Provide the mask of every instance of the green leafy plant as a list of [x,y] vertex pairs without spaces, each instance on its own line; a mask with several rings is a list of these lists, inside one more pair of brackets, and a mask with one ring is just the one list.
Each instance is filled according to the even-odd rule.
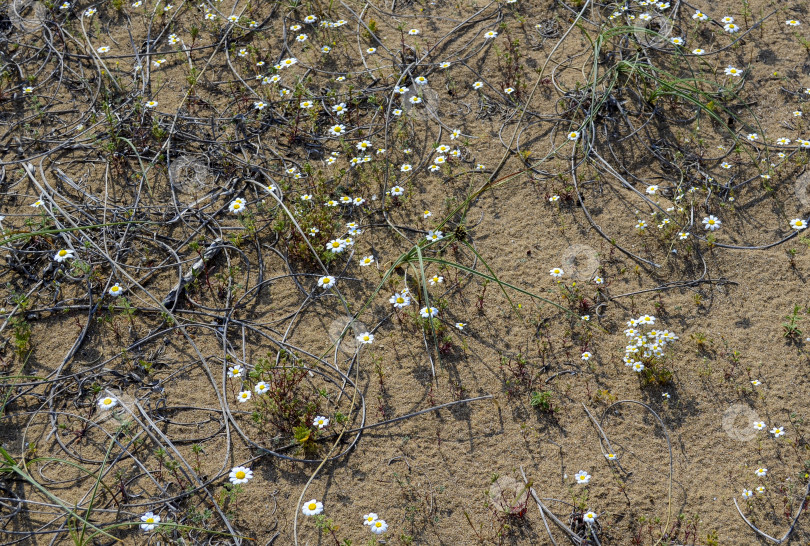
[[782,325],[784,331],[783,336],[792,342],[798,342],[802,336],[802,331],[799,329],[798,324],[803,318],[799,315],[801,306],[795,305],[791,314],[787,315]]
[[308,426],[298,426],[294,428],[294,435],[296,442],[300,445],[306,457],[311,457],[317,453],[318,447],[316,440],[318,434],[316,430]]
[[531,393],[530,402],[531,406],[544,412],[553,412],[552,402],[553,394],[551,391],[536,391]]

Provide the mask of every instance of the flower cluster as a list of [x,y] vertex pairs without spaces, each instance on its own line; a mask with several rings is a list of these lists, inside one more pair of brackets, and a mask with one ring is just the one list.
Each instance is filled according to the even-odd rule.
[[[769,431],[775,438],[779,438],[785,435],[785,431],[784,427],[775,426]],[[766,424],[762,421],[756,421],[752,424],[755,430],[762,430],[766,428]],[[760,384],[757,380],[756,384]],[[753,380],[752,383],[755,383]]]
[[[363,515],[363,525],[368,527],[372,533],[380,535],[384,533],[388,530],[388,525],[385,520],[379,518],[377,514],[373,512]],[[301,509],[302,513],[307,516],[318,516],[323,513],[324,509],[323,503],[314,498],[304,503]]]
[[[652,328],[655,324],[656,318],[650,315],[644,315],[636,319],[632,319],[627,322],[627,328],[624,332],[630,342],[625,348],[624,362],[626,366],[631,367],[635,372],[640,373],[644,371],[646,367],[651,365],[664,358],[666,345],[680,339],[676,334],[667,330],[659,330]],[[645,331],[646,327],[651,329]]]
[[[236,466],[231,469],[228,476],[231,484],[238,485],[246,483],[253,478],[253,473],[250,468],[242,466]],[[159,515],[155,514],[151,511],[148,511],[139,518],[141,519],[140,527],[143,531],[148,532],[154,530],[160,523],[162,519]]]
[[372,512],[367,514],[363,516],[363,525],[368,526],[372,533],[377,534],[382,534],[386,532],[388,528],[388,524],[384,520],[380,519],[377,514]]

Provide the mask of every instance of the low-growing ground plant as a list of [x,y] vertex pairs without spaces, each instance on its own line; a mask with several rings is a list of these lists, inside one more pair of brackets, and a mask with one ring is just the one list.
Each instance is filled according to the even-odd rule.
[[806,278],[810,200],[806,5],[793,1],[595,3],[591,0],[465,2],[207,2],[190,4],[151,0],[97,2],[12,0],[0,7],[0,529],[4,543],[335,544],[629,544],[651,546],[805,542],[809,474],[804,385],[808,359]]

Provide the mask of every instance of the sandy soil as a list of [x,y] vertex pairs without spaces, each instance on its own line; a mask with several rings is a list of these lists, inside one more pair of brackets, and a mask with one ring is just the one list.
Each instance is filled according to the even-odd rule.
[[[227,0],[198,8],[192,4],[74,5],[65,10],[17,1],[1,9],[3,77],[0,87],[3,256],[0,325],[1,440],[8,457],[0,481],[3,544],[376,544],[552,544],[534,494],[561,522],[548,522],[555,541],[624,545],[761,543],[755,530],[810,545],[805,506],[810,468],[807,437],[810,237],[789,222],[810,217],[810,179],[802,110],[810,96],[807,7],[803,3],[735,2],[668,6],[662,35],[686,40],[681,50],[655,35],[616,30],[654,7],[631,3],[626,15],[610,18],[620,6],[551,3],[227,4]],[[641,374],[624,364],[628,320],[654,315],[654,329],[677,335]],[[352,247],[332,256],[323,245],[346,234],[349,221],[360,225]],[[234,490],[227,477],[234,466],[251,467],[254,477]],[[361,518],[372,511],[388,523],[387,533],[373,536]],[[204,261],[176,303],[168,294],[200,259]],[[459,151],[431,174],[438,144]],[[407,287],[414,301],[398,311],[388,299]],[[148,510],[165,524],[147,533],[137,527]],[[300,507],[313,498],[323,503],[323,517],[305,516]],[[418,315],[427,298],[439,313],[432,325]],[[326,29],[304,22],[309,13],[344,26]],[[323,205],[342,196],[365,198],[361,206]],[[701,224],[711,214],[723,222],[714,233]],[[438,228],[446,237],[426,247],[425,235]],[[52,258],[63,247],[76,255],[60,265]],[[723,31],[723,16],[733,16],[740,32]],[[338,280],[326,291],[316,283],[327,272]],[[245,215],[228,212],[236,197],[244,198]],[[276,71],[271,65],[291,56],[299,63]],[[252,390],[262,379],[279,398]],[[354,337],[372,331],[373,343],[361,346]],[[712,22],[693,19],[696,8],[707,10]],[[118,402],[110,411],[97,406],[107,396]],[[262,85],[260,76],[276,74],[282,82]],[[339,122],[347,131],[340,138],[327,134]],[[353,168],[349,159],[365,155],[372,160]],[[340,101],[348,105],[344,117],[331,112]],[[231,13],[242,14],[238,27],[226,23]],[[701,103],[673,97],[675,88]],[[124,296],[108,294],[119,282]],[[319,430],[316,415],[331,421]]]

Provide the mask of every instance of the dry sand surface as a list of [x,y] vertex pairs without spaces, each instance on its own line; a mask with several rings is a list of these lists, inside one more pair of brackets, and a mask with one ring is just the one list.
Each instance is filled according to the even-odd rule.
[[324,2],[50,2],[10,0],[0,7],[0,308],[0,540],[3,544],[468,545],[482,544],[677,545],[810,544],[806,506],[810,476],[808,369],[810,349],[810,175],[806,104],[810,101],[810,15],[805,1],[595,2],[587,0]]

